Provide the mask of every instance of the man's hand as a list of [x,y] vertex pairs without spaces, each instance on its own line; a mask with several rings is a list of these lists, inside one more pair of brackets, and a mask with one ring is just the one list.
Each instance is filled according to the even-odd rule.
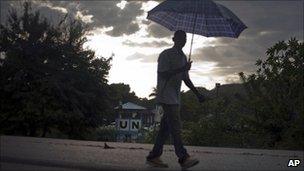
[[191,69],[192,61],[188,61],[184,67],[184,69],[185,71],[189,71]]
[[189,87],[197,97],[199,102],[202,103],[205,101],[206,101],[206,99],[204,95],[203,95],[199,92],[198,91],[193,84],[189,77],[188,77],[183,80],[187,87]]
[[198,92],[197,97],[199,102],[202,103],[206,101],[206,100],[205,96],[199,93]]

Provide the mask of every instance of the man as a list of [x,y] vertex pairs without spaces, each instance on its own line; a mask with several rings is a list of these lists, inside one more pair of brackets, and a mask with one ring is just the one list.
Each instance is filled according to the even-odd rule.
[[179,30],[174,33],[173,41],[174,45],[172,48],[164,50],[159,56],[158,61],[157,88],[157,93],[156,100],[158,104],[162,106],[164,113],[160,125],[160,129],[157,136],[156,141],[152,150],[147,157],[147,163],[154,166],[163,167],[168,167],[168,165],[159,160],[163,150],[163,146],[167,138],[171,133],[171,137],[172,136],[176,154],[178,158],[178,161],[183,169],[184,169],[197,165],[199,161],[190,157],[183,145],[181,138],[181,123],[179,110],[180,104],[180,92],[182,80],[195,94],[200,102],[204,102],[204,96],[200,94],[194,86],[192,82],[189,77],[188,71],[190,70],[192,61],[188,61],[185,55],[182,50],[186,42],[186,34],[183,30]]

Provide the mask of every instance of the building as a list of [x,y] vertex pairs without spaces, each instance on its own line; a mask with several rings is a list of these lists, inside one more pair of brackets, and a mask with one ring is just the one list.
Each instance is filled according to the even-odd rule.
[[146,108],[130,102],[126,102],[128,103],[122,104],[114,108],[116,112],[116,116],[115,123],[117,131],[117,136],[116,140],[119,141],[129,141],[127,142],[135,141],[141,138],[142,136],[142,132],[143,128],[153,126],[154,124],[154,115],[155,115],[153,111]]

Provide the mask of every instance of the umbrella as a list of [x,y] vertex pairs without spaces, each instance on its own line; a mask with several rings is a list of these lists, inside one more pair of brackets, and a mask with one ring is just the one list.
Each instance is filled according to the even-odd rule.
[[148,12],[147,18],[167,28],[172,31],[182,30],[188,33],[192,33],[191,46],[190,44],[189,61],[191,58],[191,56],[193,41],[194,34],[196,34],[208,37],[228,37],[237,38],[243,30],[248,27],[232,12],[224,6],[216,3],[211,0],[187,0],[183,1],[179,0],[168,0],[161,3],[157,6]]

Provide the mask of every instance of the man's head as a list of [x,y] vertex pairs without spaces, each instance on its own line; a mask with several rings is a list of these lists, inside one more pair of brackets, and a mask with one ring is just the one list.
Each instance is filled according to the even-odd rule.
[[183,48],[186,42],[186,34],[185,32],[181,30],[178,30],[174,33],[174,37],[172,39],[174,43],[174,46],[181,49]]

